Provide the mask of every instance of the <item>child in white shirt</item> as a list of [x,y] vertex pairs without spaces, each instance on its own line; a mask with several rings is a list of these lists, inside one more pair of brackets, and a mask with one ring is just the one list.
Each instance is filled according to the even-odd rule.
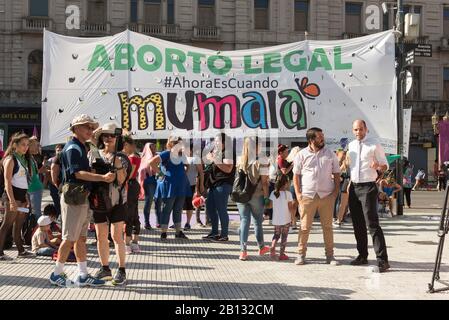
[[276,245],[280,237],[281,239],[279,261],[286,260],[290,258],[285,254],[285,250],[287,242],[287,238],[291,222],[291,216],[290,212],[294,204],[291,192],[290,191],[290,182],[287,175],[278,175],[276,179],[274,191],[270,195],[270,205],[273,209],[272,223],[275,227],[275,232],[272,241],[270,255],[272,258],[276,258]]

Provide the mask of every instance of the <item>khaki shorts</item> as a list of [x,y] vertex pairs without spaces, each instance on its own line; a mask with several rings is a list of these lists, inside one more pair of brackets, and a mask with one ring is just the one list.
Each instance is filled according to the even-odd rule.
[[75,242],[81,237],[86,237],[91,216],[88,203],[86,200],[86,204],[80,205],[69,205],[65,203],[63,194],[60,199],[61,209],[62,231],[62,239]]

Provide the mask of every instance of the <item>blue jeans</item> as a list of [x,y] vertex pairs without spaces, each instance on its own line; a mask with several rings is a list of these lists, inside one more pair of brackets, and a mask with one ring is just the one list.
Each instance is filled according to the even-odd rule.
[[167,229],[171,212],[173,212],[173,220],[176,230],[179,230],[181,227],[181,217],[185,200],[185,196],[177,196],[179,197],[163,198],[157,198],[155,202],[159,202],[161,210],[160,220],[161,224],[161,229]]
[[256,238],[259,248],[263,248],[264,244],[263,227],[262,227],[264,207],[264,200],[263,196],[256,196],[251,199],[248,203],[237,203],[237,207],[240,215],[240,229],[239,227],[240,245],[241,251],[246,251],[249,233],[251,222],[251,215],[255,221],[254,226]]
[[219,220],[221,225],[221,237],[227,237],[228,235],[229,217],[227,211],[228,198],[232,190],[232,186],[228,184],[223,184],[223,185],[210,188],[207,198],[206,203],[206,207],[207,213],[211,221],[212,227],[211,235],[219,235],[218,228]]
[[59,217],[61,213],[60,201],[59,190],[51,183],[49,183],[49,186],[50,194],[54,203],[58,216]]
[[30,192],[29,193],[31,205],[31,211],[34,216],[35,216],[36,220],[41,216],[41,208],[42,200],[43,190],[38,190],[40,191]]
[[[149,219],[151,206],[154,199],[154,196],[156,188],[156,180],[154,179],[149,179],[151,180],[146,179],[144,183],[145,200],[144,205],[144,215],[145,225],[149,225],[150,223],[150,217]],[[157,224],[160,224],[160,221],[157,208],[156,207]]]
[[37,250],[36,255],[39,256],[52,256],[56,249],[51,247],[44,247],[46,248],[41,248]]

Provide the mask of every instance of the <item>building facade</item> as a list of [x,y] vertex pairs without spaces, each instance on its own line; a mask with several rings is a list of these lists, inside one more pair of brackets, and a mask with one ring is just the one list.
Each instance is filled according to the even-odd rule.
[[[40,114],[42,63],[42,31],[44,27],[54,32],[71,36],[100,36],[111,35],[127,29],[190,45],[217,50],[235,50],[269,46],[308,39],[329,40],[351,38],[394,28],[395,1],[387,2],[388,12],[384,14],[379,0],[356,1],[352,0],[135,0],[0,0],[0,111],[0,129],[4,128],[7,134],[20,129],[30,131],[34,125],[40,126]],[[435,155],[435,139],[430,118],[435,112],[441,116],[449,109],[449,4],[441,0],[404,0],[404,13],[420,13],[419,37],[408,43],[432,44],[432,57],[416,57],[414,64],[408,68],[414,79],[410,92],[406,95],[404,105],[413,108],[410,158],[423,166],[433,162]],[[72,5],[79,8],[79,29],[68,29],[66,22],[70,19]],[[28,120],[20,119],[19,113],[25,114]]]

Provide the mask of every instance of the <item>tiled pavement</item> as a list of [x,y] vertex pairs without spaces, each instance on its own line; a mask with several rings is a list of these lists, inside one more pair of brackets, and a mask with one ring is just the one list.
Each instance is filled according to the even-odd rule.
[[[186,233],[191,240],[175,240],[173,231],[169,233],[169,239],[161,244],[158,231],[143,231],[141,238],[142,254],[127,256],[127,267],[128,285],[121,287],[106,286],[99,288],[58,288],[50,286],[48,278],[55,264],[48,258],[41,257],[0,263],[0,300],[33,299],[95,299],[114,300],[143,299],[147,300],[164,299],[174,300],[183,299],[410,299],[449,299],[448,293],[426,294],[427,284],[431,278],[437,242],[438,213],[430,210],[426,214],[409,211],[402,217],[382,219],[382,224],[386,237],[392,270],[382,274],[372,272],[370,267],[355,267],[347,265],[356,252],[351,224],[335,230],[335,255],[343,264],[339,266],[329,266],[324,263],[324,250],[319,222],[315,222],[310,238],[308,254],[309,264],[297,267],[293,262],[296,248],[297,232],[289,235],[287,253],[291,258],[288,262],[271,261],[268,256],[258,257],[254,234],[250,234],[250,260],[243,262],[238,260],[238,217],[233,216],[229,243],[213,243],[202,240],[201,236],[206,234],[209,229],[195,228]],[[93,274],[100,265],[95,246],[89,244],[88,263],[89,269]],[[449,279],[449,256],[445,253],[441,275],[442,279]],[[67,263],[66,270],[71,278],[76,274],[76,263]],[[271,241],[273,226],[265,225],[264,229],[266,242]],[[111,269],[116,270],[115,256],[111,249]],[[370,247],[370,263],[374,264],[374,253]],[[15,258],[16,251],[8,249],[7,254]]]

